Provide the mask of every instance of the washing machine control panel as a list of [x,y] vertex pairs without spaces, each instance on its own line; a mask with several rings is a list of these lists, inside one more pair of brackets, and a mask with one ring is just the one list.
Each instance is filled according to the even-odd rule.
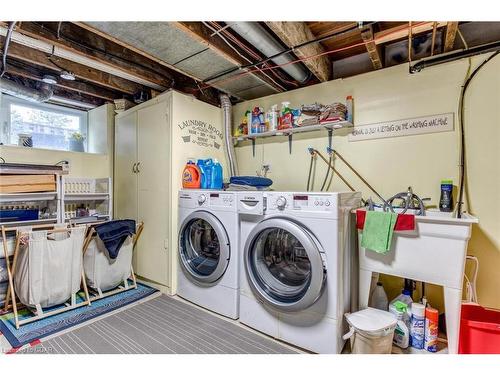
[[236,202],[235,203],[235,199],[234,194],[225,193],[221,192],[222,193],[210,193],[210,207],[234,207]]
[[307,211],[311,212],[324,211],[332,211],[335,204],[335,196],[327,194],[303,193],[267,193],[268,210],[273,211],[273,210],[280,211]]

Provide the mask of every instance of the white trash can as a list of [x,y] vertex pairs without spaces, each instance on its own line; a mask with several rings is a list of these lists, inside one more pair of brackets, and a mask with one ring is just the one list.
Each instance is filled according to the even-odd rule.
[[346,313],[345,316],[350,328],[349,332],[343,336],[344,341],[350,338],[351,354],[390,354],[392,350],[392,346],[394,331],[398,320],[389,312],[372,308],[368,308],[354,313]]

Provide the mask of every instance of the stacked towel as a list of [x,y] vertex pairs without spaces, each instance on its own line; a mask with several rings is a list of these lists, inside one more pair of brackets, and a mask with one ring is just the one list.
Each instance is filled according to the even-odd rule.
[[237,191],[260,190],[264,191],[265,190],[270,190],[270,186],[272,185],[273,181],[268,178],[256,176],[234,176],[230,178],[230,182],[229,186],[227,190]]

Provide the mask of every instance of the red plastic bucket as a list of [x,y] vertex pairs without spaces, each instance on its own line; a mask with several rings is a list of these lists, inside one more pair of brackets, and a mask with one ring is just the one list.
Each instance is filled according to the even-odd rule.
[[461,324],[460,329],[459,354],[500,354],[500,311],[486,308],[478,305],[468,304],[463,304],[461,311]]

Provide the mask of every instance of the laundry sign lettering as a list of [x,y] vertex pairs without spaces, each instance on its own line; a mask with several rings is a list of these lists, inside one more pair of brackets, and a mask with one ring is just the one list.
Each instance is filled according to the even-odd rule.
[[454,113],[447,113],[445,114],[433,115],[421,117],[370,124],[364,125],[354,126],[353,130],[349,137],[350,142],[356,141],[394,137],[406,136],[423,134],[450,131],[454,131]]
[[199,120],[185,120],[178,124],[178,126],[181,131],[181,138],[184,143],[191,143],[202,147],[206,147],[218,149],[221,147],[223,136],[222,131],[209,123]]

